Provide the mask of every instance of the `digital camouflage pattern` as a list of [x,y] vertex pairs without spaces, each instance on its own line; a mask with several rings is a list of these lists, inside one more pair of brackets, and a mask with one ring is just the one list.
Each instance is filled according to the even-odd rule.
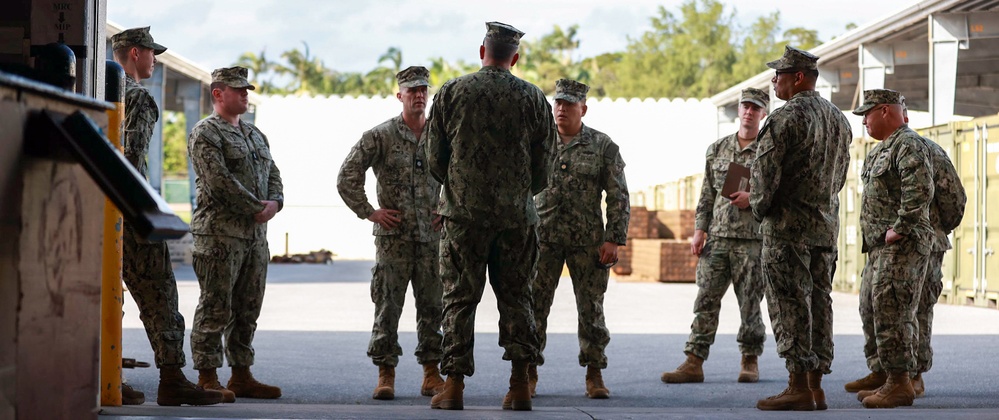
[[757,88],[746,88],[741,91],[740,103],[748,102],[757,105],[765,110],[769,110],[770,96],[768,92]]
[[704,247],[696,268],[696,283],[698,287],[698,294],[694,303],[694,319],[691,326],[691,332],[683,352],[695,355],[706,360],[709,354],[709,347],[713,344],[718,327],[721,302],[730,285],[733,286],[739,307],[741,320],[740,327],[736,336],[741,354],[760,356],[763,351],[766,334],[761,312],[761,303],[764,293],[764,286],[761,262],[762,241],[754,239],[742,239],[710,236]]
[[757,159],[752,167],[750,202],[754,216],[761,221],[761,231],[764,235],[813,246],[835,246],[839,230],[838,205],[838,192],[842,189],[849,164],[849,147],[852,140],[850,125],[841,110],[813,90],[798,93],[768,117],[758,136]]
[[768,67],[779,71],[784,70],[817,70],[817,65],[818,57],[810,53],[786,44],[784,54],[780,59],[766,63]]
[[885,104],[900,105],[904,105],[904,97],[897,91],[886,89],[874,89],[870,90],[865,90],[863,95],[864,101],[862,105],[851,112],[856,115],[862,116],[870,110],[878,105]]
[[234,67],[224,68],[219,68],[212,71],[212,83],[222,83],[231,88],[245,88],[249,90],[255,90],[255,88],[248,80],[248,69],[243,67],[235,66]]
[[863,234],[863,250],[868,251],[871,247],[885,245],[885,234],[890,228],[913,243],[920,254],[927,255],[934,245],[934,234],[929,218],[929,209],[934,194],[933,169],[926,147],[920,136],[906,125],[902,126],[886,139],[880,142],[868,153],[861,175],[864,184],[860,223]]
[[[178,309],[178,293],[169,255],[169,250],[166,242],[151,242],[137,235],[127,221],[123,220],[123,265],[122,278],[139,310],[139,314],[153,350],[156,366],[184,366],[186,362],[183,347],[185,331],[185,321]],[[123,122],[124,144],[124,155],[143,177],[147,177],[147,166],[146,161],[154,125],[159,117],[159,110],[149,92],[131,76],[126,76],[124,105],[125,115]]]
[[762,236],[759,231],[759,223],[754,217],[750,209],[740,209],[732,204],[732,200],[720,194],[729,170],[729,164],[733,162],[751,169],[755,161],[758,148],[755,140],[744,148],[740,148],[737,135],[733,133],[718,140],[707,148],[704,175],[699,199],[695,212],[695,229],[704,231],[711,237],[750,239],[761,240]]
[[499,345],[504,348],[503,360],[535,362],[538,352],[538,336],[533,313],[532,280],[535,276],[539,250],[537,233],[534,225],[521,228],[501,229],[482,227],[445,218],[440,254],[440,265],[443,288],[444,315],[442,324],[444,333],[443,354],[440,371],[443,375],[473,376],[475,368],[473,355],[475,311],[484,291],[487,269],[490,284],[497,300],[497,307],[500,314]]
[[[956,169],[944,150],[936,143],[924,137],[920,137],[931,158],[932,174],[934,186],[933,198],[929,208],[929,217],[933,232],[932,248],[928,258],[921,290],[919,294],[916,315],[918,343],[915,350],[916,367],[913,373],[928,372],[932,366],[933,351],[931,345],[934,308],[942,291],[942,262],[946,251],[951,248],[947,234],[959,225],[964,213],[967,197]],[[874,330],[872,292],[871,281],[865,281],[861,286],[861,316],[865,338],[864,352],[868,360],[868,365],[874,372],[883,370],[877,354],[877,346]],[[873,273],[863,278],[873,277]]]
[[266,235],[266,224],[257,224],[252,217],[264,209],[263,200],[278,201],[279,210],[283,202],[283,186],[279,171],[271,156],[267,139],[255,126],[242,120],[237,128],[224,120],[216,112],[196,124],[189,138],[189,154],[197,177],[196,188],[198,206],[194,211],[191,225],[195,243],[193,254],[195,271],[201,288],[199,303],[195,313],[191,344],[195,369],[222,367],[222,339],[225,334],[225,352],[229,365],[242,367],[252,365],[254,356],[252,341],[263,298],[269,253]]
[[[765,334],[760,305],[764,292],[761,259],[761,238],[758,223],[749,209],[740,209],[732,204],[732,200],[720,194],[725,182],[731,161],[751,168],[756,157],[757,144],[755,140],[744,148],[740,147],[736,133],[717,140],[707,148],[704,178],[695,216],[695,228],[709,234],[696,268],[697,296],[694,303],[694,318],[684,352],[707,360],[717,330],[722,299],[729,286],[733,285],[740,309],[741,323],[737,337],[742,355],[762,355]],[[745,90],[741,101],[763,100],[759,93]]]
[[556,82],[556,90],[553,100],[563,100],[575,103],[585,100],[590,87],[587,85],[577,81],[569,79],[558,79]]
[[967,196],[958,173],[947,153],[936,143],[924,137],[921,137],[931,157],[933,170],[934,196],[929,210],[930,222],[934,230],[934,243],[930,256],[916,314],[918,325],[918,344],[916,352],[916,373],[927,372],[932,368],[933,353],[931,345],[934,308],[942,292],[943,284],[942,262],[946,251],[951,248],[948,236],[951,231],[959,226],[963,218],[967,201]]
[[150,27],[143,27],[139,28],[132,28],[124,30],[116,34],[111,36],[112,46],[112,50],[116,50],[129,47],[136,46],[152,49],[155,55],[161,54],[167,50],[167,48],[155,42],[150,33]]
[[[865,355],[872,370],[885,370],[891,372],[913,372],[916,368],[916,350],[918,346],[918,328],[916,313],[926,274],[928,257],[935,239],[929,219],[929,210],[934,194],[933,168],[925,144],[914,131],[903,125],[890,136],[876,145],[868,154],[861,175],[864,185],[862,197],[861,224],[868,261],[863,274],[860,307],[861,317],[865,334]],[[897,242],[886,244],[884,238],[890,228],[904,237]]]
[[791,374],[817,370],[825,374],[830,374],[834,352],[833,347],[832,279],[835,270],[838,253],[835,246],[810,246],[764,235],[761,258],[768,309],[777,344],[778,355],[785,359],[785,367]]
[[533,197],[545,187],[557,137],[551,106],[540,89],[499,67],[486,66],[476,72],[447,81],[435,95],[425,131],[427,156],[430,172],[444,185],[440,213],[449,219],[484,227],[501,228],[522,227],[536,224],[539,220]]
[[833,356],[831,284],[837,258],[836,241],[839,232],[838,195],[844,184],[849,163],[849,146],[852,140],[850,125],[841,111],[814,91],[803,91],[798,93],[769,116],[758,135],[757,158],[751,169],[750,202],[754,216],[760,221],[763,235],[762,261],[768,306],[779,355],[784,359],[789,372],[804,372],[817,369],[829,374]]
[[[599,248],[605,241],[624,246],[626,242],[630,211],[629,196],[624,170],[625,163],[621,157],[618,146],[604,133],[583,125],[580,132],[567,144],[557,143],[557,152],[547,187],[535,197],[540,217],[538,230],[541,246],[537,275],[533,285],[535,300],[534,309],[542,353],[547,341],[546,329],[548,317],[564,264],[568,264],[576,298],[580,350],[579,361],[580,365],[604,369],[607,365],[605,349],[610,339],[603,311],[603,302],[610,271],[600,264]],[[580,91],[585,99],[585,84],[562,82],[562,94],[572,90],[578,99]],[[606,191],[606,229],[604,225],[600,200]],[[538,364],[544,364],[543,355],[539,355]]]
[[439,203],[441,184],[430,175],[423,148],[425,138],[418,140],[407,125],[400,114],[364,133],[345,158],[337,178],[337,189],[345,204],[361,219],[366,219],[376,210],[369,202],[364,189],[367,169],[372,168],[376,178],[376,191],[378,204],[381,208],[399,210],[401,222],[395,229],[387,229],[373,222],[373,234],[377,236],[390,235],[406,240],[422,242],[439,241],[440,235],[431,225]]
[[428,172],[422,144],[408,127],[402,116],[398,115],[364,133],[345,159],[337,178],[337,190],[344,201],[361,219],[367,219],[375,210],[365,194],[365,174],[369,167],[374,171],[377,183],[377,197],[380,208],[399,210],[401,221],[395,229],[387,229],[373,222],[376,248],[376,264],[372,271],[371,296],[375,306],[375,314],[368,354],[376,365],[397,366],[402,350],[398,342],[398,326],[408,285],[412,279],[417,311],[418,341],[416,356],[421,364],[440,361],[442,336],[439,332],[443,308],[441,301],[442,288],[438,268],[439,233],[432,225],[439,199],[441,185]]
[[266,224],[256,224],[252,216],[263,210],[262,200],[274,200],[283,205],[283,186],[279,170],[273,160],[266,137],[254,125],[241,120],[239,127],[235,127],[214,113],[198,122],[190,133],[188,150],[196,175],[196,197],[198,205],[192,216],[191,230],[194,234],[227,236],[244,239],[266,240]]
[[253,365],[255,353],[252,342],[261,308],[265,290],[269,253],[267,241],[236,238],[228,236],[195,234],[194,238],[193,267],[201,290],[192,328],[191,346],[194,369],[222,368],[223,348],[229,366],[247,367]]
[[575,246],[541,241],[537,274],[533,283],[534,305],[534,316],[539,338],[539,354],[535,364],[544,365],[543,352],[547,343],[547,321],[562,272],[563,265],[568,265],[577,307],[578,340],[580,348],[578,359],[580,365],[603,369],[607,367],[606,347],[610,340],[609,331],[606,326],[603,304],[609,278],[609,270],[599,264],[599,245],[583,246]]
[[486,25],[487,30],[485,38],[491,41],[513,45],[519,45],[520,39],[525,33],[510,25],[499,22],[487,22]]
[[[604,241],[625,245],[630,214],[629,194],[624,171],[625,164],[620,154],[619,148],[607,135],[584,124],[580,132],[567,145],[558,140],[552,171],[549,175],[546,188],[534,197],[540,220],[538,229],[540,241],[570,246],[600,246]],[[606,191],[606,228],[600,201]]]
[[396,77],[399,88],[409,88],[423,86],[429,86],[429,71],[425,67],[419,66],[410,66],[397,73]]
[[442,336],[440,329],[443,314],[442,297],[442,284],[438,273],[439,241],[424,242],[408,240],[395,236],[376,236],[376,264],[372,269],[371,296],[375,306],[374,322],[367,353],[376,366],[397,366],[402,349],[398,342],[398,324],[403,310],[408,284],[412,281],[416,312],[418,344],[414,353],[419,364],[437,363],[442,357]]
[[444,185],[440,212],[446,218],[440,253],[440,267],[444,290],[444,355],[440,372],[470,376],[473,372],[474,313],[485,285],[486,269],[497,298],[501,321],[499,342],[505,348],[504,359],[533,362],[538,352],[537,334],[532,309],[531,282],[535,274],[538,252],[536,225],[539,219],[532,197],[546,186],[557,135],[551,106],[540,89],[499,67],[485,66],[480,71],[445,82],[435,96],[425,131],[427,157],[431,174]]

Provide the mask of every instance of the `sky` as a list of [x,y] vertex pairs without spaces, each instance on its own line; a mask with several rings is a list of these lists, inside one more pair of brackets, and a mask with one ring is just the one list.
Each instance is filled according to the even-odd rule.
[[[303,42],[308,44],[311,54],[322,59],[327,67],[342,71],[368,71],[378,66],[377,58],[392,46],[403,51],[403,66],[428,65],[430,58],[443,57],[449,61],[477,62],[486,21],[499,21],[513,25],[526,33],[526,40],[551,32],[554,24],[565,28],[578,23],[580,46],[577,59],[625,49],[629,37],[635,38],[651,27],[649,21],[661,5],[678,17],[681,0],[629,0],[610,2],[604,0],[544,1],[510,0],[489,2],[474,0],[211,0],[107,0],[108,20],[125,28],[149,26],[156,41],[208,70],[233,64],[243,52],[265,52],[270,60],[278,60],[282,52],[294,48],[304,49]],[[877,21],[918,2],[914,0],[843,0],[819,2],[793,0],[722,0],[736,15],[741,27],[747,27],[760,16],[780,11],[782,30],[797,26],[818,30],[820,39],[825,42],[844,32],[847,23],[862,25]]]

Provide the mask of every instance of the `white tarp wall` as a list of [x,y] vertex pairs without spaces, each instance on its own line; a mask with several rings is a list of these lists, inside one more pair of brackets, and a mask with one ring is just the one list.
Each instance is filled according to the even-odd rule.
[[[264,97],[256,112],[256,124],[268,137],[274,158],[282,174],[286,199],[284,209],[269,224],[268,238],[272,255],[284,254],[286,232],[291,254],[326,248],[346,259],[374,259],[374,249],[371,222],[360,219],[346,207],[336,191],[336,177],[344,158],[363,132],[401,112],[401,103],[393,96],[388,98],[318,97]],[[704,148],[718,137],[717,108],[707,100],[628,100],[590,99],[584,123],[609,135],[620,147],[625,162],[629,188],[633,191],[703,171]],[[366,188],[369,201],[377,208],[373,174],[369,169]]]

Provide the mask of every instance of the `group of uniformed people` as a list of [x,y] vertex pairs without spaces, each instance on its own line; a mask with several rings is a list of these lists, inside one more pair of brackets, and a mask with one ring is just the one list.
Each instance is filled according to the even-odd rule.
[[[603,300],[611,267],[626,239],[630,208],[620,149],[608,136],[582,123],[589,86],[566,78],[557,81],[553,108],[539,88],[511,74],[523,32],[503,23],[489,22],[479,53],[483,68],[440,85],[427,117],[429,73],[425,67],[412,66],[396,74],[402,113],[364,133],[345,159],[337,179],[338,192],[357,217],[373,221],[377,257],[370,289],[376,312],[367,353],[379,370],[374,399],[394,399],[395,368],[402,350],[398,342],[398,324],[409,282],[416,298],[418,343],[415,355],[425,371],[421,391],[436,409],[463,409],[464,377],[473,375],[474,316],[488,278],[500,312],[499,344],[513,367],[503,409],[530,410],[544,359],[547,320],[563,266],[568,266],[577,303],[580,366],[586,366],[585,391],[588,398],[609,398],[610,392],[602,380],[609,334],[604,321]],[[738,382],[756,382],[766,334],[759,306],[765,292],[779,353],[789,373],[788,389],[756,404],[762,410],[821,410],[827,408],[820,378],[829,373],[833,356],[831,288],[837,255],[838,193],[844,184],[853,136],[844,114],[815,91],[818,57],[789,46],[781,58],[769,63],[775,96],[788,102],[768,115],[769,93],[750,87],[740,97],[738,131],[709,145],[691,252],[698,257],[695,315],[683,362],[675,371],[662,373],[663,383],[703,382],[702,364],[715,337],[721,300],[729,284],[734,284],[742,318],[738,339],[743,357]],[[263,133],[238,117],[246,111],[247,69],[231,67],[212,72],[213,114],[196,124],[188,143],[197,176],[198,205],[191,223],[195,237],[194,268],[202,289],[192,334],[192,353],[200,376],[197,387],[183,377],[183,319],[177,310],[177,291],[165,246],[125,235],[125,280],[138,305],[162,374],[157,400],[161,405],[210,404],[242,398],[279,398],[281,389],[256,381],[248,369],[253,363],[252,338],[264,291],[267,258],[266,223],[283,206],[282,183]],[[908,405],[924,390],[921,374],[930,368],[932,308],[941,291],[940,261],[949,244],[945,235],[960,223],[966,198],[952,164],[940,147],[906,127],[904,97],[890,89],[864,92],[864,104],[856,109],[872,137],[881,140],[864,162],[861,222],[867,259],[860,298],[870,375],[845,385],[869,408]],[[142,173],[157,110],[149,94],[137,81],[151,76],[154,56],[166,49],[153,41],[147,28],[135,28],[112,37],[115,56],[127,72],[125,154]],[[735,192],[722,196],[731,163],[748,169],[751,177]],[[377,209],[364,194],[365,172],[371,167],[377,179]],[[223,349],[233,374],[225,387],[218,381]]]

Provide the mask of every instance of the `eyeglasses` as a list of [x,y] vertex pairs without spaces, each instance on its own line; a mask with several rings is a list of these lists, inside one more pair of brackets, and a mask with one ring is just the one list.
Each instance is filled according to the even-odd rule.
[[796,70],[776,70],[773,79],[777,79],[782,74],[789,74],[798,73],[798,71]]

